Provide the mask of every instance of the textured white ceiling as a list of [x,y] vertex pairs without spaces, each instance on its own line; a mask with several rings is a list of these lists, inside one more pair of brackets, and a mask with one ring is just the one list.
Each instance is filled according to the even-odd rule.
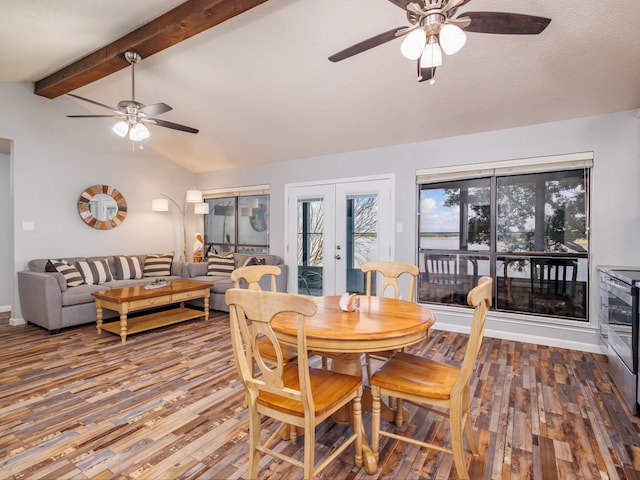
[[[435,86],[416,82],[415,64],[402,58],[399,39],[335,64],[328,61],[327,56],[378,33],[407,23],[404,12],[387,0],[272,0],[141,62],[136,69],[136,100],[146,104],[165,102],[175,109],[159,118],[200,128],[198,136],[153,126],[146,145],[192,171],[197,172],[343,152],[558,120],[640,107],[640,1],[541,0],[534,2],[499,0],[472,0],[459,11],[502,11],[531,14],[553,19],[541,36],[510,36],[469,33],[466,46],[454,56],[446,57],[437,73]],[[0,18],[0,81],[34,81],[111,42],[182,2],[151,0],[92,2],[84,0],[3,0]],[[130,97],[130,71],[124,70],[73,92],[109,105]],[[69,103],[69,114],[109,112],[62,96],[51,101]],[[111,120],[64,120],[91,123],[109,135]],[[113,142],[126,141],[114,136]]]

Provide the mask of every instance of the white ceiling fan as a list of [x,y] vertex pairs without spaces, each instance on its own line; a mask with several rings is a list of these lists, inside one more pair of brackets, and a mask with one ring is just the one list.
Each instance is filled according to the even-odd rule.
[[67,95],[99,106],[114,111],[112,115],[67,115],[71,118],[116,118],[121,120],[112,127],[115,133],[122,137],[128,136],[131,141],[140,141],[148,138],[150,134],[146,124],[159,126],[194,134],[198,133],[198,129],[160,119],[154,118],[173,109],[165,103],[158,103],[145,106],[135,100],[135,64],[141,60],[141,56],[131,50],[124,53],[124,57],[131,65],[131,75],[132,91],[130,100],[123,100],[119,102],[116,108],[104,104],[69,92]]

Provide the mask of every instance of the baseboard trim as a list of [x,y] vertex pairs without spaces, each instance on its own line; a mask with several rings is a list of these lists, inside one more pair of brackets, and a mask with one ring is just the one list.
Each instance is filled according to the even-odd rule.
[[27,322],[22,318],[10,318],[9,323],[9,325],[14,326],[25,325]]
[[1,306],[0,304],[0,313],[11,312],[12,308],[11,309],[11,305],[7,305]]
[[[582,325],[571,325],[564,323],[559,319],[557,323],[539,322],[529,319],[520,319],[515,316],[503,315],[489,312],[485,329],[485,336],[490,337],[581,351],[602,354],[606,353],[601,342],[598,329],[586,323]],[[449,306],[424,305],[435,314],[436,322],[433,329],[464,333],[469,333],[472,310]]]

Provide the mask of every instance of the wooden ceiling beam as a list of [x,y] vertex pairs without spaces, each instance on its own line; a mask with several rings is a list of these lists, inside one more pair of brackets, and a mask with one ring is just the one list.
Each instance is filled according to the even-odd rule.
[[35,94],[52,99],[100,79],[129,66],[123,55],[127,51],[136,51],[143,59],[217,25],[267,1],[268,0],[188,0],[173,9],[123,37],[50,75],[36,82],[34,89]]

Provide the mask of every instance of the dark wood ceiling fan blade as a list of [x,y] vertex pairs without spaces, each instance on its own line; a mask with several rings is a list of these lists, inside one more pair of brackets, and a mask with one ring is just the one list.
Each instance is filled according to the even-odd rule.
[[75,94],[69,93],[65,94],[72,97],[73,97],[98,106],[117,112],[117,109],[115,108],[101,103]]
[[124,116],[120,115],[68,115],[65,117],[72,118],[125,118]]
[[172,110],[172,107],[164,103],[155,103],[157,104],[148,105],[144,107],[139,109],[139,113],[141,113],[148,117],[153,117],[167,112]]
[[464,12],[457,17],[468,17],[471,21],[470,25],[464,31],[480,33],[501,34],[540,34],[547,26],[552,19],[547,18],[521,14],[502,12]]
[[345,59],[390,41],[398,37],[396,33],[409,27],[401,27],[397,27],[391,30],[387,31],[355,44],[329,57],[329,60],[333,62],[337,62]]
[[153,118],[147,118],[143,120],[146,123],[150,123],[159,126],[181,131],[189,133],[197,134],[200,130],[190,127],[186,126],[172,122],[167,121]]

